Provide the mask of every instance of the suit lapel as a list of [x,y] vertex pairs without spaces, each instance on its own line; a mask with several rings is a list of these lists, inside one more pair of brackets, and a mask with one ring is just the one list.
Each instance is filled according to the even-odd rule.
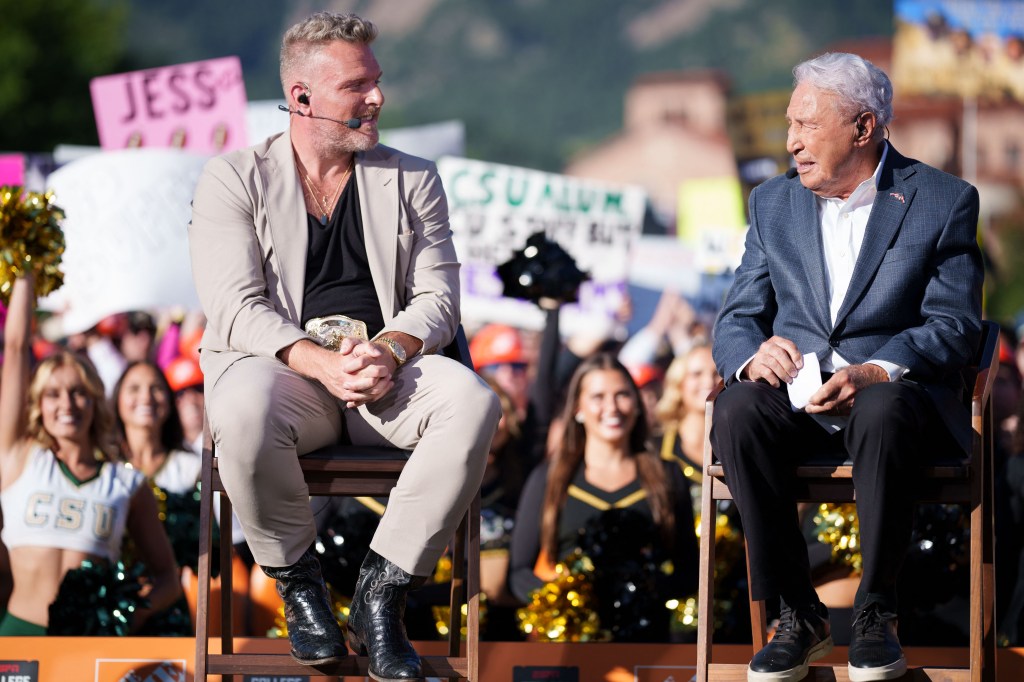
[[905,164],[905,159],[890,146],[886,165],[883,169],[879,182],[878,191],[873,202],[863,242],[851,279],[850,285],[837,316],[836,326],[842,321],[872,282],[884,256],[899,229],[916,192],[916,187],[903,182],[915,172]]
[[[791,206],[795,233],[793,243],[806,275],[805,281],[811,283],[827,283],[820,219],[815,195],[798,184],[791,194]],[[813,307],[811,311],[815,318],[822,321],[824,329],[831,329],[831,320],[826,286],[819,286],[815,284],[808,287],[808,291]]]
[[265,200],[266,218],[281,276],[280,294],[291,318],[297,325],[301,324],[305,283],[305,272],[308,243],[308,220],[289,135],[286,131],[272,145],[260,168]]
[[360,200],[361,215],[368,260],[375,288],[385,321],[389,321],[395,316],[395,276],[399,222],[398,170],[396,156],[383,154],[379,147],[367,152],[358,154],[356,158],[355,171]]

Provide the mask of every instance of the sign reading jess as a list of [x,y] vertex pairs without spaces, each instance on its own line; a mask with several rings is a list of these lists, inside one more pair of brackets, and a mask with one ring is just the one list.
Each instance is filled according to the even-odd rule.
[[247,101],[240,62],[237,57],[222,58],[94,78],[90,87],[100,142],[103,149],[121,149],[131,147],[177,147],[205,154],[220,153],[243,147],[247,144],[245,117]]
[[0,660],[0,682],[38,682],[38,670],[39,666],[38,661],[6,661]]

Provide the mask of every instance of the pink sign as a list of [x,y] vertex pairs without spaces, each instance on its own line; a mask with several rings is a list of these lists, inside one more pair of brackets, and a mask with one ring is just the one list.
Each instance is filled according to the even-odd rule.
[[25,165],[25,159],[23,155],[19,154],[0,154],[0,185],[24,185]]
[[245,115],[247,103],[240,61],[234,56],[95,78],[91,82],[90,87],[101,147],[105,149],[120,149],[132,147],[175,147],[205,154],[215,154],[247,146]]

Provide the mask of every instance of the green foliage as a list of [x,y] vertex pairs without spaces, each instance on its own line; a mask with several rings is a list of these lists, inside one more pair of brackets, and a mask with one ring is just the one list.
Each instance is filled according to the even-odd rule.
[[276,0],[219,0],[215,2],[200,0],[176,0],[169,2],[154,0],[134,0],[126,43],[138,64],[137,68],[149,68],[236,55],[241,59],[246,80],[247,96],[252,100],[282,97],[278,74],[278,57],[282,32],[293,22],[322,7],[314,6],[294,14],[293,3]]
[[790,87],[793,65],[838,39],[892,34],[891,0],[859,0],[839,5],[794,0],[676,3],[707,6],[705,16],[667,35],[662,42],[644,45],[630,39],[629,28],[639,19],[671,3],[654,0],[564,0],[559,2],[442,0],[417,30],[401,36],[382,34],[375,47],[386,74],[385,124],[414,124],[456,117],[466,122],[469,156],[548,170],[559,170],[572,155],[615,133],[621,127],[624,95],[633,80],[645,73],[693,68],[716,68],[728,73],[738,93]]
[[89,91],[89,80],[93,77],[117,71],[122,55],[121,37],[127,13],[125,0],[48,0],[44,2],[28,2],[24,0],[0,0],[0,99],[0,149],[22,151],[50,151],[58,143],[97,144],[97,135]]
[[[643,73],[713,67],[727,73],[737,93],[790,87],[792,65],[840,39],[892,34],[892,0],[853,0],[843,3],[810,3],[805,0],[570,0],[409,0],[409,5],[371,0],[347,0],[330,4],[331,9],[357,12],[384,27],[374,47],[385,72],[383,126],[390,127],[459,119],[466,123],[468,156],[547,170],[560,170],[573,154],[586,150],[621,129],[625,90]],[[0,138],[0,149],[49,150],[56,142],[95,143],[96,135],[88,89],[89,77],[230,55],[241,57],[249,99],[280,98],[277,58],[281,34],[288,25],[322,6],[306,1],[286,4],[275,0],[177,0],[172,3],[153,0],[0,0],[0,64],[0,114],[5,122]],[[408,29],[393,28],[401,17],[378,15],[382,12],[410,11],[413,2],[430,10]],[[648,34],[637,38],[641,24]]]

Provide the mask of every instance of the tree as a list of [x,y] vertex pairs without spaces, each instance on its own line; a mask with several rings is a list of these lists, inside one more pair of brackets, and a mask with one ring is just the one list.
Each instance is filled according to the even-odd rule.
[[23,0],[0,0],[0,122],[0,150],[17,151],[51,151],[57,143],[98,144],[98,139],[89,89],[90,78],[120,71],[124,63],[123,32],[128,13],[126,0],[48,0],[44,2],[27,2]]

